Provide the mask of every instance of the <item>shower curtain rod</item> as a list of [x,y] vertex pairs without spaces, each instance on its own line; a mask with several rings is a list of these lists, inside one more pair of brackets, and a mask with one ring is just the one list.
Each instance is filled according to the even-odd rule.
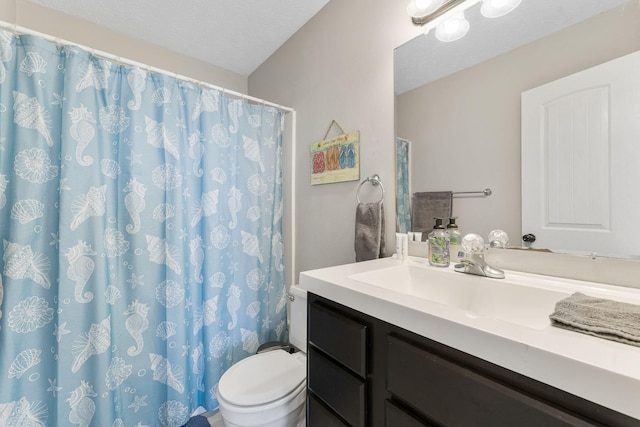
[[297,265],[296,248],[297,229],[296,212],[296,146],[297,121],[296,110],[290,107],[283,106],[264,100],[234,91],[226,89],[204,82],[200,81],[131,60],[125,59],[118,56],[101,51],[56,37],[52,36],[10,23],[0,20],[0,29],[4,29],[17,34],[21,33],[40,37],[58,44],[72,45],[77,46],[92,53],[94,55],[109,59],[119,63],[139,67],[153,72],[171,76],[177,79],[193,83],[205,87],[220,91],[226,94],[260,104],[271,106],[287,113],[291,113],[291,188],[290,216],[291,214],[290,227],[291,241],[289,245],[291,253],[290,277],[288,279],[290,285],[297,283],[296,274]]
[[254,102],[254,103],[268,105],[289,113],[294,111],[293,108],[287,107],[245,94],[224,88],[172,72],[128,59],[76,43],[53,36],[42,33],[4,21],[0,20],[0,28],[7,30],[16,34],[20,34],[33,35],[53,42],[57,44],[76,46],[85,50],[96,56],[113,61],[120,64],[133,66],[144,69],[150,72],[171,76],[179,80],[185,81],[200,86],[220,91],[224,94]]

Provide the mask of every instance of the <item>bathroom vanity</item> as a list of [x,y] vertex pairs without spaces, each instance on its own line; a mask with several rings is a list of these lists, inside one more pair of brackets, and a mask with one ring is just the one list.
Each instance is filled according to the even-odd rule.
[[640,362],[640,348],[634,347],[552,327],[547,319],[556,302],[576,290],[630,302],[640,301],[640,291],[610,286],[511,272],[504,281],[456,273],[449,269],[438,269],[411,261],[399,261],[390,258],[301,273],[300,285],[308,291],[308,383],[307,413],[309,426],[427,426],[435,425],[512,426],[640,426]]

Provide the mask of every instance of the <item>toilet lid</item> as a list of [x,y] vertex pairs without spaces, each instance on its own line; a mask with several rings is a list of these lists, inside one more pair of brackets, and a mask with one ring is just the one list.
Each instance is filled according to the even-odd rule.
[[306,366],[302,361],[283,350],[275,350],[254,355],[240,361],[227,370],[219,381],[218,391],[224,399],[235,405],[242,406],[254,406],[266,404],[279,399],[289,394],[305,380],[306,374]]

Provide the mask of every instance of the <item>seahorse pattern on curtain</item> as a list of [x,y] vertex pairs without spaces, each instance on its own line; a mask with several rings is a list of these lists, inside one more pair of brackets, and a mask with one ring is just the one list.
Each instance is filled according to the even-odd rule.
[[16,36],[0,30],[0,240],[3,244],[0,289],[0,426],[180,426],[197,406],[216,408],[215,389],[220,376],[233,363],[255,352],[261,342],[286,339],[285,293],[283,272],[281,148],[284,114],[277,109],[228,98],[216,91],[138,68],[111,63],[74,46],[61,46],[34,36]]
[[411,210],[410,201],[411,201],[409,185],[409,150],[410,142],[402,138],[397,138],[396,142],[396,195],[397,225],[397,231],[401,233],[406,233],[411,231]]

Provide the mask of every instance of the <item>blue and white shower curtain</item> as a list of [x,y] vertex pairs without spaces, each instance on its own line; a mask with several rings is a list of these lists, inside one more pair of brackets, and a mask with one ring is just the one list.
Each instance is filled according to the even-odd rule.
[[396,202],[397,232],[404,233],[411,231],[411,202],[410,193],[409,170],[409,162],[410,142],[402,138],[396,138],[395,148],[396,162]]
[[0,31],[0,246],[0,427],[31,426],[181,426],[196,407],[217,408],[215,389],[220,376],[231,364],[255,352],[261,342],[287,339],[283,259],[281,150],[284,113],[274,108],[225,97],[221,92],[134,67],[111,63],[75,46],[60,46],[41,38]]

